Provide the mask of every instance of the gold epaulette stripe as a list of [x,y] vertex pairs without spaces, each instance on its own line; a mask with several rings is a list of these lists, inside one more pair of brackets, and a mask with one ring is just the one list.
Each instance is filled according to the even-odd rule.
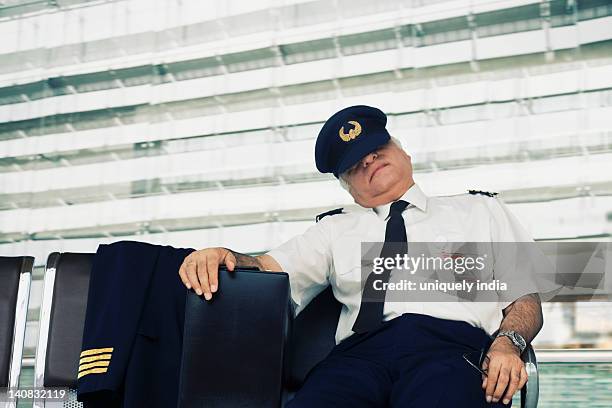
[[78,375],[77,379],[79,379],[84,376],[90,374],[98,374],[107,372],[107,368],[105,367],[103,368],[94,368],[87,370],[79,372]]
[[91,355],[103,353],[112,353],[114,349],[113,347],[108,347],[110,348],[103,348],[91,349],[85,350],[80,353],[80,357],[90,356]]
[[95,367],[108,367],[110,363],[110,361],[99,361],[95,362],[86,364],[83,364],[79,366],[79,372],[85,370]]
[[110,360],[112,355],[110,354],[103,354],[95,356],[85,357],[84,357],[79,360],[79,365],[83,364],[84,363],[89,363],[94,361],[103,360]]

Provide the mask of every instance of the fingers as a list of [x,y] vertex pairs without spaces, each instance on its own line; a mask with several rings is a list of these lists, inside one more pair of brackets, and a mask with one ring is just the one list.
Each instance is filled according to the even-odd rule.
[[200,291],[196,290],[197,295],[201,295],[203,293],[206,300],[210,300],[212,297],[210,290],[207,267],[208,263],[207,258],[202,256],[199,256],[196,261],[197,263],[197,276],[199,280],[200,286]]
[[218,265],[219,265],[218,261],[214,260],[210,257],[207,257],[206,263],[208,274],[208,281],[210,285],[210,290],[212,293],[216,292],[218,285]]
[[522,365],[521,368],[520,376],[519,389],[522,389],[528,381],[528,374],[524,365]]
[[227,267],[228,271],[233,271],[235,267],[237,262],[235,257],[233,253],[231,251],[227,251],[227,252],[224,258],[224,262]]
[[208,276],[210,287],[211,292],[214,293],[218,290],[218,268],[220,264],[225,264],[228,270],[232,272],[236,264],[236,258],[232,252],[223,248],[220,248],[221,253],[216,257],[211,256],[207,257],[207,266]]
[[197,265],[195,261],[195,258],[190,255],[185,259],[181,268],[184,268],[187,278],[189,286],[193,288],[196,293],[201,294],[201,289],[197,275]]
[[222,248],[208,248],[193,252],[186,257],[179,269],[179,277],[187,289],[192,289],[199,295],[204,295],[206,300],[210,300],[213,293],[217,292],[219,286],[218,281],[218,270],[221,263],[225,262],[229,270],[233,270],[237,263],[234,255],[226,249]]
[[187,289],[191,289],[191,285],[188,278],[186,270],[186,266],[185,262],[183,262],[180,267],[179,272],[179,276],[183,284],[185,285]]
[[[481,369],[485,372],[487,372],[489,364],[489,357],[490,356],[486,355],[481,366]],[[488,376],[484,375],[481,375],[483,379],[481,386],[484,389],[486,389],[487,385],[487,380]]]
[[486,400],[490,403],[493,399],[493,395],[498,381],[498,377],[500,374],[500,366],[494,359],[489,365],[487,374],[485,396],[486,394]]
[[509,404],[517,390],[523,387],[528,380],[526,370],[523,362],[517,356],[509,357],[492,353],[490,361],[484,361],[482,365],[482,369],[487,369],[487,376],[483,379],[482,388],[485,389],[485,395],[488,403],[497,403],[502,399],[503,404]]
[[515,367],[511,371],[510,375],[510,379],[503,401],[504,404],[508,404],[519,387],[521,379],[521,370]]
[[494,403],[498,402],[501,398],[503,394],[507,387],[510,380],[510,369],[507,367],[501,366],[503,367],[499,370],[499,374],[495,388],[495,389],[492,395],[492,399]]

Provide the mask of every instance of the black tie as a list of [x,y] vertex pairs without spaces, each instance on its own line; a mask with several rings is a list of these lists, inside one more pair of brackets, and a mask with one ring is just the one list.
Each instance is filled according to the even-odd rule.
[[[380,274],[370,273],[367,279],[363,290],[360,310],[352,330],[357,333],[364,333],[376,328],[382,323],[384,304],[386,291],[379,290],[375,290],[373,285],[375,280],[380,280],[385,283],[389,281],[391,270],[386,269]],[[385,233],[385,241],[380,256],[382,258],[393,257],[397,254],[406,254],[408,249],[407,242],[406,230],[402,213],[410,203],[402,200],[398,200],[391,205]]]

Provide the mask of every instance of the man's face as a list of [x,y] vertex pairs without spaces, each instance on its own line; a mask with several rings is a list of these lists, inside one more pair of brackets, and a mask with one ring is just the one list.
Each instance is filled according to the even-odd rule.
[[364,157],[342,175],[351,187],[349,191],[357,203],[366,208],[370,208],[396,200],[413,184],[411,158],[404,150],[391,141]]

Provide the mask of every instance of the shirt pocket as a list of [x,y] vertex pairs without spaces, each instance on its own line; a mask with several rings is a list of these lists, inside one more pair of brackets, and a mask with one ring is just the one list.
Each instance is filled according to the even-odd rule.
[[341,276],[348,276],[360,273],[361,267],[361,263],[359,258],[353,259],[334,260],[334,266],[336,275]]
[[339,255],[334,258],[334,267],[337,278],[340,281],[348,282],[349,281],[358,281],[361,279],[362,263],[360,256],[360,251],[356,251],[356,253]]
[[336,286],[347,292],[354,293],[361,293],[362,284],[367,280],[368,276],[372,271],[373,265],[369,266],[361,263],[359,259],[355,261],[347,264],[336,273],[335,280]]
[[[345,233],[339,236],[332,247],[332,253],[335,275],[342,281],[350,281],[359,282],[362,278],[366,278],[373,268],[373,259],[362,259],[362,246],[363,242],[368,243],[364,248],[368,252],[367,256],[370,257],[371,247],[371,243],[376,241],[376,237],[372,237],[371,234],[365,233],[349,232],[351,233]],[[377,254],[381,251],[377,246],[374,252]],[[379,246],[382,248],[382,242]]]

